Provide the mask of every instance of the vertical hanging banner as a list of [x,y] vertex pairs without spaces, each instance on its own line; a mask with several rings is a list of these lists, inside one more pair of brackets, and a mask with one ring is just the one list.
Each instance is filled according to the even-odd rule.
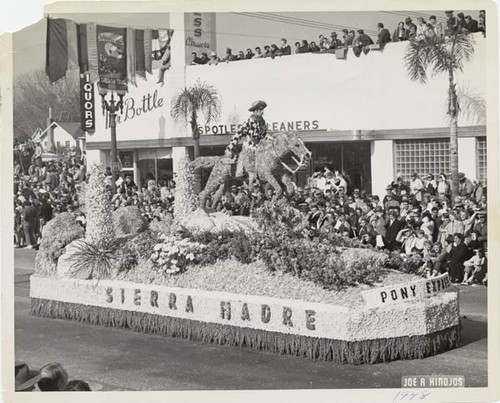
[[216,39],[216,17],[215,13],[185,13],[185,50],[186,64],[190,64],[191,60],[191,53],[196,52],[200,56],[202,52],[210,55],[210,52],[217,52]]
[[99,85],[102,91],[111,90],[121,94],[126,93],[128,89],[127,82],[127,48],[126,44],[127,38],[127,28],[121,28],[109,27],[97,25],[97,45],[98,63]]
[[81,109],[80,113],[81,117],[81,129],[88,133],[93,133],[95,130],[95,107],[94,88],[94,84],[91,82],[90,73],[80,74],[80,101]]

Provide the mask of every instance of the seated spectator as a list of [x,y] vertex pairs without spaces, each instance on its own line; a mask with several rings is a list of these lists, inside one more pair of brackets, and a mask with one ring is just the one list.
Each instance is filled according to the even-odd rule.
[[300,46],[301,46],[300,42],[295,42],[294,47],[295,45],[294,50],[294,54],[298,54],[301,53],[300,50]]
[[91,391],[89,384],[87,382],[80,380],[72,380],[70,381],[69,381],[64,390],[65,391],[74,391],[78,392],[85,391]]
[[458,175],[459,183],[459,195],[465,197],[470,197],[474,190],[474,188],[471,181],[468,179],[464,173],[460,172]]
[[321,51],[322,50],[326,50],[330,49],[330,44],[328,40],[325,36],[321,34],[318,38],[318,45]]
[[250,59],[254,58],[254,54],[250,48],[249,48],[246,50],[245,59]]
[[299,53],[308,53],[310,52],[309,45],[307,40],[302,40],[299,49]]
[[276,44],[272,44],[270,48],[271,57],[273,58],[280,55],[279,50]]
[[208,63],[210,59],[208,56],[209,55],[205,52],[203,52],[200,57],[199,60],[199,64],[201,64],[203,65]]
[[196,52],[192,52],[191,54],[191,58],[190,65],[199,65],[204,63],[201,63],[201,59],[198,56]]
[[391,42],[391,36],[389,30],[385,28],[383,23],[379,22],[377,25],[378,35],[377,44],[384,45],[387,43]]
[[470,285],[473,283],[481,283],[485,275],[484,269],[485,263],[485,257],[483,249],[474,249],[474,254],[469,260],[464,261],[464,277],[461,285]]
[[432,27],[434,34],[438,36],[444,36],[444,32],[443,25],[442,23],[437,21],[437,19],[435,15],[431,15],[429,18],[429,20],[428,25],[429,23]]
[[237,60],[239,61],[246,60],[246,57],[243,51],[239,51],[237,56],[236,59]]
[[227,48],[226,50],[226,54],[222,61],[227,62],[235,61],[236,60],[236,56],[233,55],[232,52],[231,48]]
[[257,59],[265,57],[264,56],[260,47],[256,47],[255,49],[255,53],[253,57],[253,59]]
[[41,391],[62,391],[65,387],[68,380],[68,375],[66,371],[61,364],[57,363],[52,363],[46,365],[40,369],[41,378],[38,384]]
[[290,46],[287,43],[287,39],[283,38],[281,38],[281,46],[279,51],[280,55],[289,55],[291,54],[291,50]]
[[309,51],[312,52],[319,52],[321,50],[316,44],[314,41],[311,41],[309,45]]
[[37,382],[41,379],[40,372],[35,370],[30,370],[27,364],[23,362],[15,362],[15,392],[24,391],[22,392],[33,391],[36,387]]
[[211,52],[210,59],[207,64],[210,65],[217,65],[220,61],[220,60],[215,52]]
[[433,250],[432,248],[433,255],[431,259],[432,263],[432,276],[443,274],[447,271],[447,251],[442,247],[441,243],[437,242],[433,244]]
[[486,243],[487,241],[487,218],[486,213],[482,212],[479,212],[475,219],[475,222],[473,226],[472,230],[478,233],[479,235],[477,239],[478,239],[478,241]]

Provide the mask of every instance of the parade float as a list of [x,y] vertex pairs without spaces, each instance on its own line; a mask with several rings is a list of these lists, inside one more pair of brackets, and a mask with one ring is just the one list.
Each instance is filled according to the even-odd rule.
[[[257,147],[256,157],[255,178],[274,187],[276,198],[264,202],[248,217],[230,216],[203,208],[207,199],[212,203],[229,185],[235,166],[225,157],[209,157],[190,163],[186,157],[177,168],[174,215],[145,225],[136,207],[123,207],[113,212],[107,196],[102,166],[93,166],[84,197],[87,222],[85,232],[70,214],[63,212],[46,225],[36,262],[36,273],[30,278],[31,313],[36,316],[70,320],[198,341],[351,364],[377,363],[400,359],[424,358],[459,346],[460,338],[458,292],[451,284],[447,274],[432,278],[423,278],[404,260],[397,261],[387,254],[333,234],[312,234],[302,213],[290,205],[286,198],[278,197],[286,188],[279,175],[293,169],[287,158],[301,165],[309,152],[295,134],[269,134]],[[214,167],[206,189],[198,196],[193,190],[193,171],[208,164]],[[270,143],[276,154],[265,152]]]

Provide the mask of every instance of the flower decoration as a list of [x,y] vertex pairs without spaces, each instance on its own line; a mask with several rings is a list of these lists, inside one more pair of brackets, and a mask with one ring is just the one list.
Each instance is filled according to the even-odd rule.
[[153,263],[154,267],[164,274],[174,274],[185,271],[186,267],[190,264],[196,263],[201,253],[206,246],[200,243],[191,241],[188,238],[180,239],[174,236],[161,235],[161,243],[156,244],[154,247],[150,258]]

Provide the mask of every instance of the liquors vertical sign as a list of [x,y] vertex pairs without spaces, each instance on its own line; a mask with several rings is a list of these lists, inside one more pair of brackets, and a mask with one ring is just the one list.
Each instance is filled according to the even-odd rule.
[[196,52],[199,57],[203,53],[207,53],[208,57],[212,51],[217,53],[216,44],[216,38],[215,33],[216,29],[216,17],[215,13],[185,13],[185,49],[186,63],[189,65],[192,59],[191,53]]
[[95,106],[94,85],[90,80],[90,76],[87,72],[86,74],[80,74],[80,94],[81,112],[80,110],[81,118],[81,129],[86,132],[95,132]]

